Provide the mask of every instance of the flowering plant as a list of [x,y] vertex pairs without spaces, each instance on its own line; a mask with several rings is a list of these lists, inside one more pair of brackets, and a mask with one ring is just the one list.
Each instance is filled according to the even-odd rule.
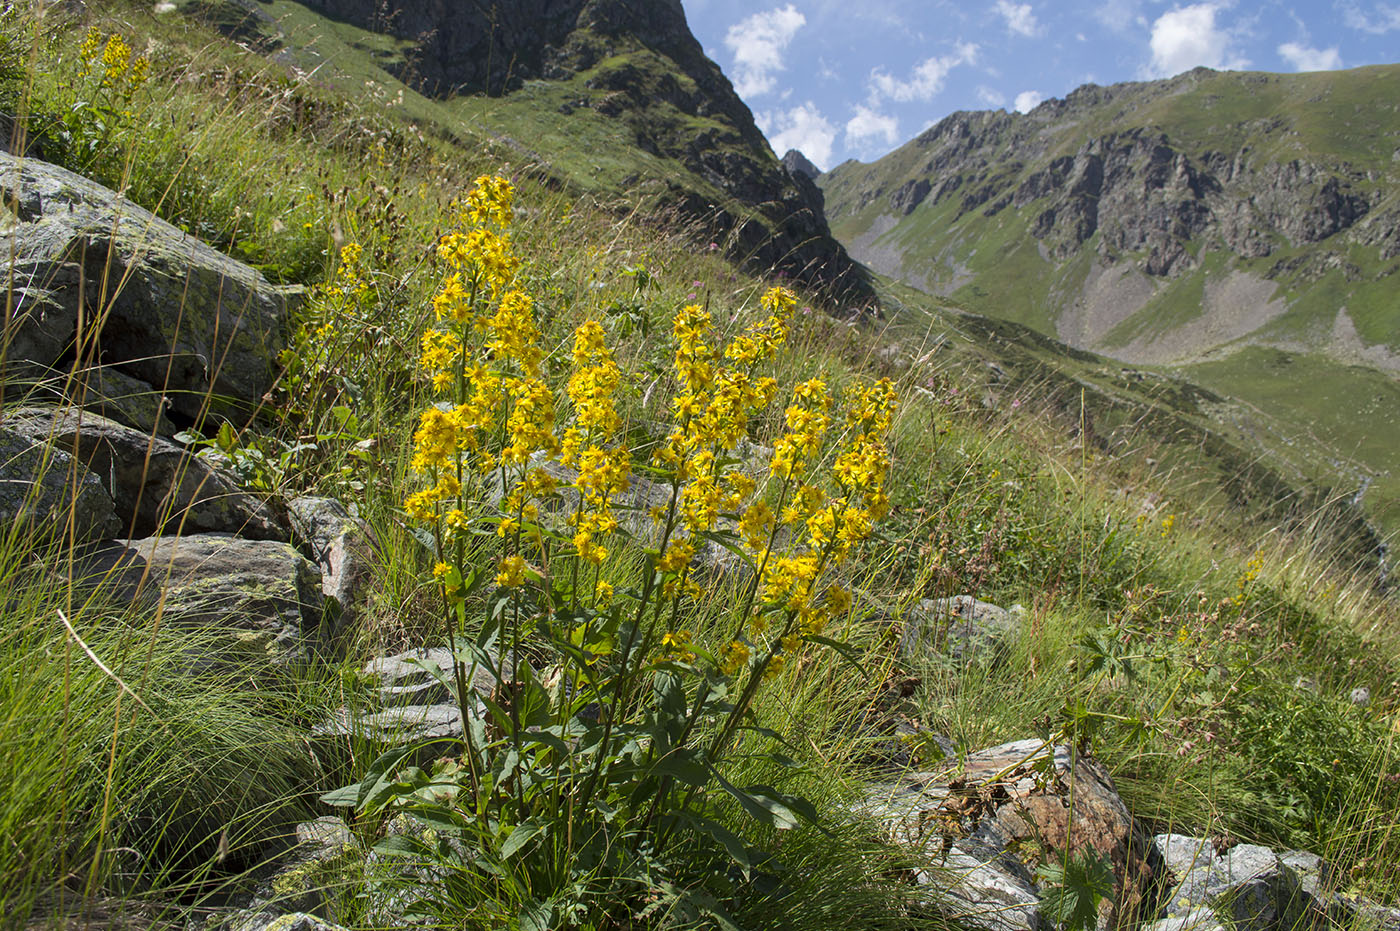
[[63,105],[55,114],[56,125],[49,128],[46,140],[56,148],[48,157],[81,171],[87,169],[110,152],[113,140],[135,127],[135,101],[150,77],[150,61],[146,55],[137,55],[120,33],[105,34],[93,27],[87,33],[79,49],[76,69],[62,85]]
[[[392,842],[441,871],[445,888],[463,877],[525,907],[591,911],[616,907],[616,882],[630,878],[651,888],[666,851],[679,844],[713,843],[746,871],[753,861],[749,847],[712,817],[715,800],[728,797],[766,824],[785,829],[816,816],[808,803],[769,786],[733,784],[724,774],[759,691],[811,643],[827,643],[825,625],[850,610],[851,596],[833,577],[889,508],[883,487],[890,462],[884,439],[898,403],[888,380],[854,389],[842,421],[826,384],[816,377],[795,386],[768,461],[746,465],[736,453],[781,390],[767,369],[788,338],[796,295],[775,287],[762,296],[763,317],[726,342],[717,340],[710,313],[695,304],[675,314],[671,427],[646,464],[635,462],[624,437],[620,402],[624,379],[601,322],[587,319],[572,333],[570,373],[559,394],[544,379],[542,337],[532,298],[520,287],[510,235],[514,192],[508,180],[483,176],[460,207],[460,227],[438,243],[446,274],[432,302],[437,322],[422,336],[420,365],[438,399],[418,419],[411,465],[421,484],[404,500],[407,515],[431,533],[438,558],[433,573],[455,666],[438,674],[457,696],[464,734],[430,770],[401,767],[411,748],[383,756],[363,782],[327,797],[370,817],[400,812],[462,843]],[[739,609],[712,631],[697,631],[704,574],[720,571],[701,557],[722,547],[745,565]],[[639,583],[621,582],[628,544],[644,554]],[[495,687],[487,695],[472,691],[483,670]],[[479,625],[468,607],[485,603]]]

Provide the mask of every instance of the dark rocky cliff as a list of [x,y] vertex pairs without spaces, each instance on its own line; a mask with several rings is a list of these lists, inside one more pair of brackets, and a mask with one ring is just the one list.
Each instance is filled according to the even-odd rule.
[[722,203],[685,177],[670,179],[668,200],[689,220],[701,221],[726,240],[731,255],[760,270],[772,269],[823,289],[848,312],[874,304],[865,270],[852,261],[827,228],[820,191],[806,179],[792,177],[774,155],[733,87],[691,34],[679,0],[389,0],[306,0],[308,5],[336,19],[415,42],[417,53],[399,68],[399,75],[430,95],[510,95],[531,80],[579,83],[579,103],[625,124],[641,150],[679,162],[689,173],[734,201]]

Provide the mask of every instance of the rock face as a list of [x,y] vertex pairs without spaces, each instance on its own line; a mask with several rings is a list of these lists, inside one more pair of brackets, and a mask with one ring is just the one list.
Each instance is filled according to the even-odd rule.
[[207,397],[215,410],[246,414],[258,406],[274,381],[276,353],[282,348],[290,292],[270,285],[256,270],[219,253],[101,185],[53,165],[0,153],[0,194],[13,209],[0,224],[0,254],[14,258],[6,272],[13,280],[14,317],[5,378],[38,378],[49,372],[104,365],[168,398],[171,411],[192,422],[204,413]]
[[[436,95],[512,93],[528,80],[567,82],[578,93],[558,118],[566,122],[574,109],[587,108],[624,125],[638,148],[651,155],[674,160],[687,170],[666,177],[665,202],[711,229],[732,255],[760,271],[776,270],[825,290],[852,312],[873,304],[875,296],[865,273],[829,234],[820,192],[806,176],[790,174],[774,156],[750,112],[690,32],[680,0],[515,0],[509,3],[448,3],[430,0],[309,0],[309,5],[337,19],[420,43],[412,65],[421,89]],[[738,203],[717,202],[716,191]]]
[[1152,885],[1148,839],[1132,819],[1106,771],[1096,761],[1082,755],[1075,759],[1067,747],[1049,747],[1041,740],[1023,740],[969,754],[960,771],[913,773],[869,793],[866,811],[885,825],[892,839],[926,856],[928,866],[919,872],[919,881],[929,887],[933,906],[947,916],[987,931],[1034,931],[1051,926],[1040,910],[1040,893],[1032,874],[1037,862],[1024,862],[1015,853],[1039,846],[1039,858],[1091,851],[1111,864],[1117,881],[1112,905],[1105,903],[1100,923],[1115,926],[1137,913]]
[[50,531],[62,534],[71,516],[76,542],[91,542],[116,536],[123,529],[111,496],[102,480],[69,452],[33,438],[23,431],[15,430],[10,418],[0,424],[0,525],[6,528],[13,523],[39,533]]
[[73,409],[26,408],[13,412],[6,421],[12,429],[36,443],[52,442],[56,449],[72,454],[106,483],[113,494],[122,531],[138,537],[179,530],[188,533],[231,533],[254,539],[288,540],[287,528],[266,504],[241,489],[232,477],[172,443],[92,414]]

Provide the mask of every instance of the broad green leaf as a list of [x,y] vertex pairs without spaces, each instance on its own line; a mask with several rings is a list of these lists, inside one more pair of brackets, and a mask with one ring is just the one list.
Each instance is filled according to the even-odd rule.
[[514,827],[501,848],[500,855],[503,860],[510,858],[535,837],[545,835],[548,830],[548,822],[537,822],[533,820],[529,820]]

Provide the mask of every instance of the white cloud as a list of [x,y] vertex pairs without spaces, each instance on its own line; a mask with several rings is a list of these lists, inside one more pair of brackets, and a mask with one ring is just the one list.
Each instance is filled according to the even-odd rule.
[[1009,0],[997,0],[995,7],[996,12],[1004,19],[1009,30],[1020,35],[1029,37],[1038,34],[1039,26],[1032,8],[1029,3],[1020,4],[1014,3]]
[[1334,46],[1326,49],[1315,49],[1292,41],[1278,46],[1277,53],[1296,70],[1302,72],[1336,70],[1342,67],[1342,62],[1338,47]]
[[1094,17],[1097,22],[1107,27],[1110,31],[1121,34],[1125,34],[1133,30],[1135,26],[1147,25],[1138,9],[1138,0],[1105,0],[1096,11]]
[[855,115],[846,123],[845,132],[848,145],[861,146],[871,139],[880,138],[887,145],[894,145],[898,140],[898,121],[896,117],[879,112],[871,107],[857,104]]
[[1344,21],[1349,28],[1377,35],[1400,29],[1400,6],[1385,4],[1377,4],[1368,12],[1364,11],[1354,3],[1340,4],[1344,14]]
[[1041,103],[1044,98],[1040,92],[1033,90],[1028,90],[1020,93],[1016,96],[1013,106],[1015,111],[1019,113],[1028,113]]
[[785,6],[752,15],[729,28],[724,41],[734,56],[735,90],[741,97],[748,98],[770,92],[776,83],[772,73],[784,69],[783,54],[797,32],[807,22],[805,17],[792,3]]
[[1231,48],[1232,37],[1229,32],[1216,26],[1216,15],[1221,6],[1211,1],[1173,9],[1159,17],[1152,25],[1150,42],[1152,61],[1147,70],[1150,76],[1168,77],[1198,66],[1228,69],[1242,69],[1250,63]]
[[976,93],[978,101],[985,106],[993,108],[1000,108],[1004,107],[1006,103],[1006,99],[1005,95],[989,87],[984,85],[978,87]]
[[952,55],[928,58],[916,67],[907,80],[901,80],[878,68],[871,71],[870,86],[873,94],[880,95],[898,102],[928,101],[941,91],[947,75],[952,69],[960,65],[974,63],[978,49],[977,45],[969,43],[959,43]]
[[829,167],[837,131],[830,121],[824,117],[812,101],[808,101],[789,110],[764,113],[757,120],[775,152],[780,156],[790,149],[798,149],[820,169],[825,170]]

